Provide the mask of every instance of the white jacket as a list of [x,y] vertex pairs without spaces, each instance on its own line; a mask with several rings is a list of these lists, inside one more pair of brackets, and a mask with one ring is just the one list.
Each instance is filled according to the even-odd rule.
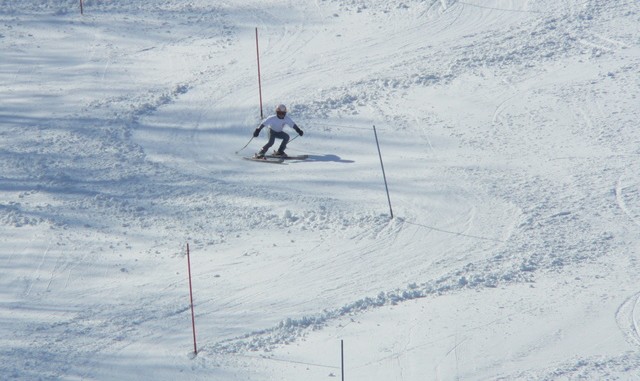
[[284,127],[288,126],[291,128],[297,127],[291,118],[286,114],[283,119],[278,118],[277,115],[271,115],[262,121],[260,125],[261,128],[266,126],[275,132],[279,132],[283,131]]

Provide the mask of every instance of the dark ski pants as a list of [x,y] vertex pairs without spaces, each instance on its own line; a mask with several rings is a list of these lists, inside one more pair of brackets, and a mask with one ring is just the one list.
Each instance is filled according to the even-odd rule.
[[283,131],[279,132],[276,132],[270,129],[269,132],[269,139],[267,143],[262,147],[261,153],[266,153],[271,146],[275,143],[275,139],[277,138],[282,140],[278,150],[280,152],[285,152],[286,146],[290,139],[289,135]]

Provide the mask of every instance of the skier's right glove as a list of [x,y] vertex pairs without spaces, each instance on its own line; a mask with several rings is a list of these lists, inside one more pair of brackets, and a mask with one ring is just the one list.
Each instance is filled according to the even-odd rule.
[[253,137],[258,137],[260,133],[260,128],[256,128],[254,132],[253,133]]

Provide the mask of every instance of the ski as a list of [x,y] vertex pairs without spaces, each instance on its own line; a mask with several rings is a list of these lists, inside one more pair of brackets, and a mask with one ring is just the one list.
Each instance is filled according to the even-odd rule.
[[284,160],[283,158],[272,158],[267,156],[259,158],[257,157],[243,157],[243,159],[251,161],[266,163],[277,164],[283,164]]
[[292,160],[304,160],[308,159],[309,155],[305,155],[287,156],[285,157],[277,155],[265,155],[265,157],[272,159]]

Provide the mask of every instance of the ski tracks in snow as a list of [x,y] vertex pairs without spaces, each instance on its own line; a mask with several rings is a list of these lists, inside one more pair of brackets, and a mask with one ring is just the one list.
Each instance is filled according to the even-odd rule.
[[627,298],[621,306],[617,310],[615,315],[617,323],[629,343],[636,347],[640,347],[640,327],[639,323],[640,319],[640,291]]
[[[626,299],[618,309],[615,314],[617,323],[629,343],[640,348],[640,291]],[[620,209],[636,227],[640,227],[640,184],[637,182],[629,181],[629,176],[623,174],[619,178],[615,186],[615,197],[617,205]],[[632,230],[638,231],[638,228]]]
[[[624,183],[627,176],[622,174],[615,185],[615,195],[617,204],[621,210],[625,213],[634,224],[640,227],[640,184],[636,182],[629,184]],[[638,209],[634,211],[634,207]]]

